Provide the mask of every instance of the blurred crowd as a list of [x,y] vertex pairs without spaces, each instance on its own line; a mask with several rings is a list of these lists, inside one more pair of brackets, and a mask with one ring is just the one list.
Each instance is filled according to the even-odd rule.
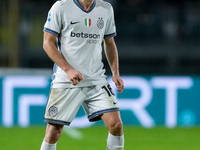
[[[115,18],[117,29],[117,35],[116,40],[119,47],[119,52],[121,57],[121,61],[124,68],[132,66],[133,70],[129,73],[158,73],[151,70],[148,65],[152,63],[154,65],[159,64],[160,68],[157,72],[166,73],[182,73],[179,66],[187,64],[190,60],[189,69],[190,73],[196,73],[194,66],[200,65],[200,53],[198,49],[198,38],[200,38],[200,1],[196,0],[115,0],[106,0],[113,5],[115,12]],[[52,63],[46,56],[42,49],[43,32],[42,32],[44,23],[45,23],[48,11],[55,0],[9,0],[0,2],[0,67],[25,67],[34,68],[51,67]],[[193,54],[189,57],[179,57],[189,53],[194,53],[195,57],[193,60]],[[134,60],[134,59],[139,61],[133,62],[128,64],[125,60]],[[10,61],[15,57],[15,63]],[[139,67],[142,63],[143,67],[143,70]],[[170,48],[165,48],[167,44]],[[173,55],[168,53],[173,51]],[[37,63],[39,59],[42,63]],[[162,61],[152,61],[154,60],[164,60]],[[162,53],[158,53],[158,51],[162,51]],[[156,58],[152,56],[158,56]],[[145,72],[144,70],[149,70]]]

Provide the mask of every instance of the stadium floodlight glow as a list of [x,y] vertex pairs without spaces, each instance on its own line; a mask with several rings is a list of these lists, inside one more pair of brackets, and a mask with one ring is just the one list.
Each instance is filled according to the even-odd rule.
[[46,77],[38,76],[6,76],[3,80],[3,96],[2,107],[3,105],[2,112],[3,114],[2,119],[2,123],[4,127],[12,127],[13,125],[14,118],[13,117],[13,112],[14,114],[13,107],[13,103],[14,97],[13,99],[14,93],[14,89],[19,88],[44,88],[48,86],[49,82],[47,78]]
[[174,128],[177,124],[177,90],[180,89],[188,89],[192,87],[193,83],[193,82],[192,78],[188,77],[153,77],[151,80],[152,85],[156,88],[162,89],[160,88],[166,89],[166,111],[165,115],[166,126],[170,128]]

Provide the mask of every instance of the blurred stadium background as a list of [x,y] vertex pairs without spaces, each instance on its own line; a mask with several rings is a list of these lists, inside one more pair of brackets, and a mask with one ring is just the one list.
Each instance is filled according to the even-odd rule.
[[[118,36],[115,38],[118,46],[120,57],[120,70],[122,74],[166,74],[199,74],[200,54],[199,50],[200,24],[200,2],[197,0],[150,0],[108,0],[113,4],[115,11],[115,17]],[[47,17],[47,12],[55,0],[1,0],[0,11],[0,67],[7,67],[32,68],[50,68],[53,64],[42,50],[43,26]]]
[[[200,124],[200,91],[200,22],[200,0],[106,0],[113,4],[115,12],[115,19],[117,30],[117,36],[115,38],[118,48],[120,63],[120,72],[125,82],[125,89],[122,95],[116,93],[121,109],[122,118],[127,132],[127,150],[152,150],[198,150],[200,146],[199,142]],[[38,136],[34,135],[36,138],[23,147],[17,147],[17,149],[28,149],[29,145],[34,149],[39,149],[40,145],[34,148],[35,143],[41,143],[44,134],[40,132],[45,129],[45,123],[43,123],[43,116],[50,85],[53,63],[44,52],[42,47],[43,37],[43,27],[46,20],[48,11],[56,0],[1,0],[0,3],[0,135],[6,135],[0,137],[0,143],[4,143],[2,150],[13,150],[19,142],[20,136],[24,137],[34,132],[39,131]],[[81,108],[72,125],[75,129],[70,130],[66,129],[67,138],[76,139],[81,137],[82,133],[87,137],[103,126],[101,121],[94,124],[88,123],[85,115]],[[110,71],[104,55],[103,60],[107,71],[108,79],[115,92],[116,90],[110,80]],[[98,150],[103,149],[100,142],[99,146],[95,146],[86,150]],[[10,145],[8,139],[17,140],[16,144]],[[70,147],[71,149],[78,150],[83,143],[79,143],[79,148]],[[94,129],[84,129],[83,128],[93,126]],[[80,133],[77,128],[82,128]],[[63,150],[65,143],[63,139]],[[98,135],[102,134],[97,132]]]

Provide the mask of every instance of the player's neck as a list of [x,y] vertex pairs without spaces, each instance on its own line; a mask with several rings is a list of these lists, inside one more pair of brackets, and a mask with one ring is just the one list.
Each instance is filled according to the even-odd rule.
[[91,7],[94,2],[94,0],[78,0],[81,5],[86,11],[90,10]]

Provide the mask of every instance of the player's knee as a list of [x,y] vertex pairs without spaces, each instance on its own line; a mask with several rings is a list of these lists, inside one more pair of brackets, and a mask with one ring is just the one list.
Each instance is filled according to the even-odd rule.
[[45,141],[50,144],[53,144],[57,142],[60,136],[61,135],[57,132],[51,131],[52,132],[47,132],[45,137]]
[[60,137],[62,133],[62,126],[56,125],[51,125],[49,126],[48,126],[46,131],[45,140],[47,143],[52,144],[56,143]]
[[120,121],[115,122],[111,125],[110,132],[112,135],[117,136],[121,136],[123,133],[123,125],[122,121],[118,120]]

